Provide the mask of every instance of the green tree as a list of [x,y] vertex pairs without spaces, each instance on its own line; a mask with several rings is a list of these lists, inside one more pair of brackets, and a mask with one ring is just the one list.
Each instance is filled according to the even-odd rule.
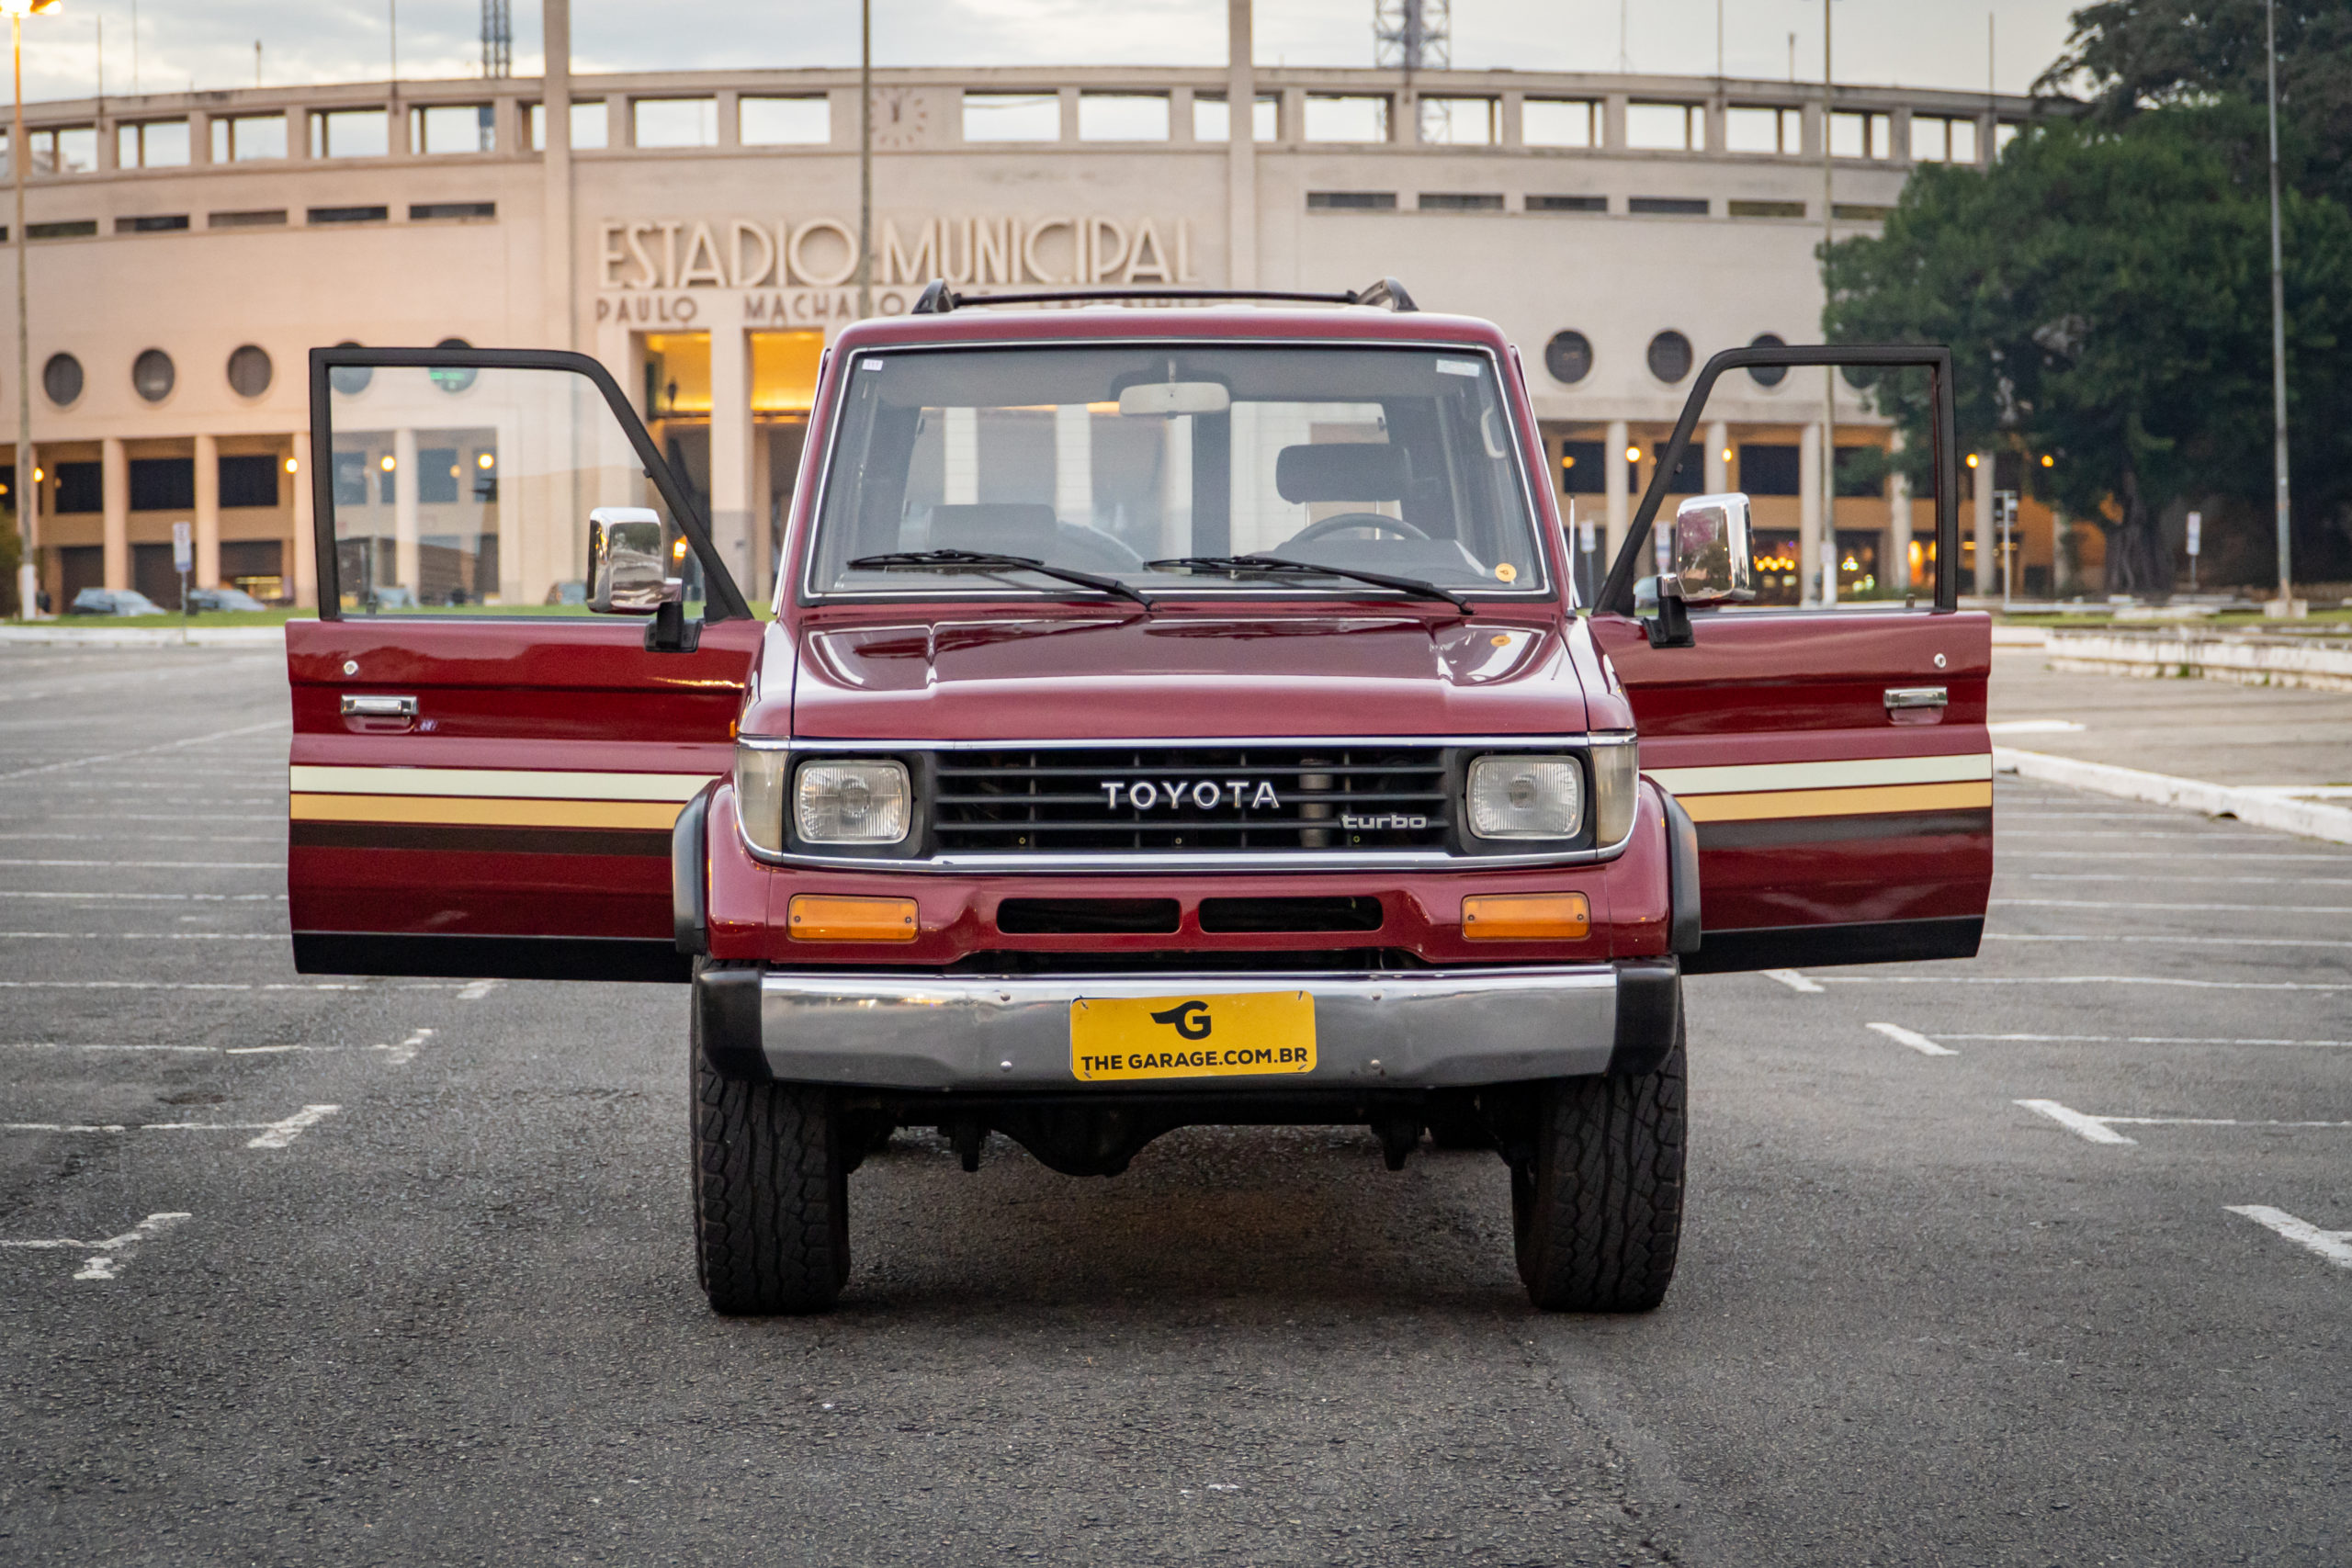
[[[2158,519],[2176,499],[2216,493],[2267,497],[2270,418],[2267,188],[2247,171],[2248,111],[2230,105],[2139,115],[2119,128],[2077,119],[2049,122],[2012,144],[1991,170],[1925,166],[1912,178],[1882,235],[1839,242],[1824,256],[1830,298],[1824,326],[1832,341],[1941,341],[1954,349],[1958,428],[1964,450],[2011,446],[2030,453],[2027,481],[2037,496],[2106,531],[2109,590],[2164,594],[2172,580]],[[2286,206],[2290,360],[2300,514],[2329,518],[2346,501],[2346,338],[2352,335],[2352,222],[2335,201],[2294,194]],[[1877,390],[1878,404],[1905,426],[1913,463],[1923,465],[1928,444],[1924,385],[1897,379]]]
[[[2037,84],[2037,90],[2062,92],[2086,85],[2093,95],[2092,112],[2101,124],[2117,126],[2151,109],[2231,101],[2259,106],[2266,102],[2266,0],[2101,0],[2074,12],[2068,47]],[[2284,171],[2299,189],[2352,204],[2352,0],[2280,0],[2277,6],[2279,103]]]

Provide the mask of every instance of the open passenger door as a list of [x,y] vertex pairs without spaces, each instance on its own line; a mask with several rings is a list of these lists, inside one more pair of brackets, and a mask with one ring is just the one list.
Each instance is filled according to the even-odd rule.
[[[731,736],[760,628],[713,547],[706,523],[602,364],[576,353],[473,349],[371,349],[347,345],[311,353],[311,479],[321,618],[287,626],[292,709],[288,890],[296,966],[304,973],[685,980],[689,968],[673,936],[671,831],[679,812],[732,762]],[[656,587],[639,598],[673,600],[650,619],[588,613],[591,513],[606,538],[632,538]]]
[[[1634,708],[1644,773],[1672,794],[1697,827],[1702,938],[1683,966],[1690,973],[1973,956],[1981,938],[1992,870],[1992,760],[1985,716],[1991,618],[1958,609],[1958,481],[1949,348],[1898,346],[1758,346],[1717,353],[1701,372],[1595,605],[1590,625]],[[1927,369],[1933,410],[1937,585],[1932,608],[1891,602],[1842,611],[1717,607],[1692,610],[1687,640],[1636,615],[1635,582],[1660,505],[1717,378],[1736,367],[1800,366]]]

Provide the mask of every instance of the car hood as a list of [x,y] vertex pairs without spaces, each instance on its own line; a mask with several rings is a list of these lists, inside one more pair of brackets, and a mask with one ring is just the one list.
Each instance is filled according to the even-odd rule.
[[1563,637],[1555,626],[1408,615],[1259,616],[962,619],[809,629],[803,633],[794,679],[792,732],[809,739],[937,740],[1512,734],[1579,732],[1586,727],[1585,697]]

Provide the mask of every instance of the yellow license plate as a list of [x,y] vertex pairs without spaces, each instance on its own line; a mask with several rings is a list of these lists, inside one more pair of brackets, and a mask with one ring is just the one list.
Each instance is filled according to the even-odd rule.
[[1314,1000],[1306,992],[1177,996],[1145,998],[1079,998],[1070,1009],[1071,1065],[1075,1077],[1084,1082],[1307,1073],[1314,1069],[1317,1060]]

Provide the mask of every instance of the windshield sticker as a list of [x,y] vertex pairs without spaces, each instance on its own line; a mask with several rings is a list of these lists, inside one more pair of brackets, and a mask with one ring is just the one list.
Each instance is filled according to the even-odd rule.
[[1476,378],[1480,373],[1479,362],[1473,360],[1441,358],[1435,359],[1435,368],[1437,373]]
[[1507,583],[1514,581],[1518,574],[1516,567],[1512,563],[1505,562],[1498,565],[1495,569],[1495,575],[1498,580]]

